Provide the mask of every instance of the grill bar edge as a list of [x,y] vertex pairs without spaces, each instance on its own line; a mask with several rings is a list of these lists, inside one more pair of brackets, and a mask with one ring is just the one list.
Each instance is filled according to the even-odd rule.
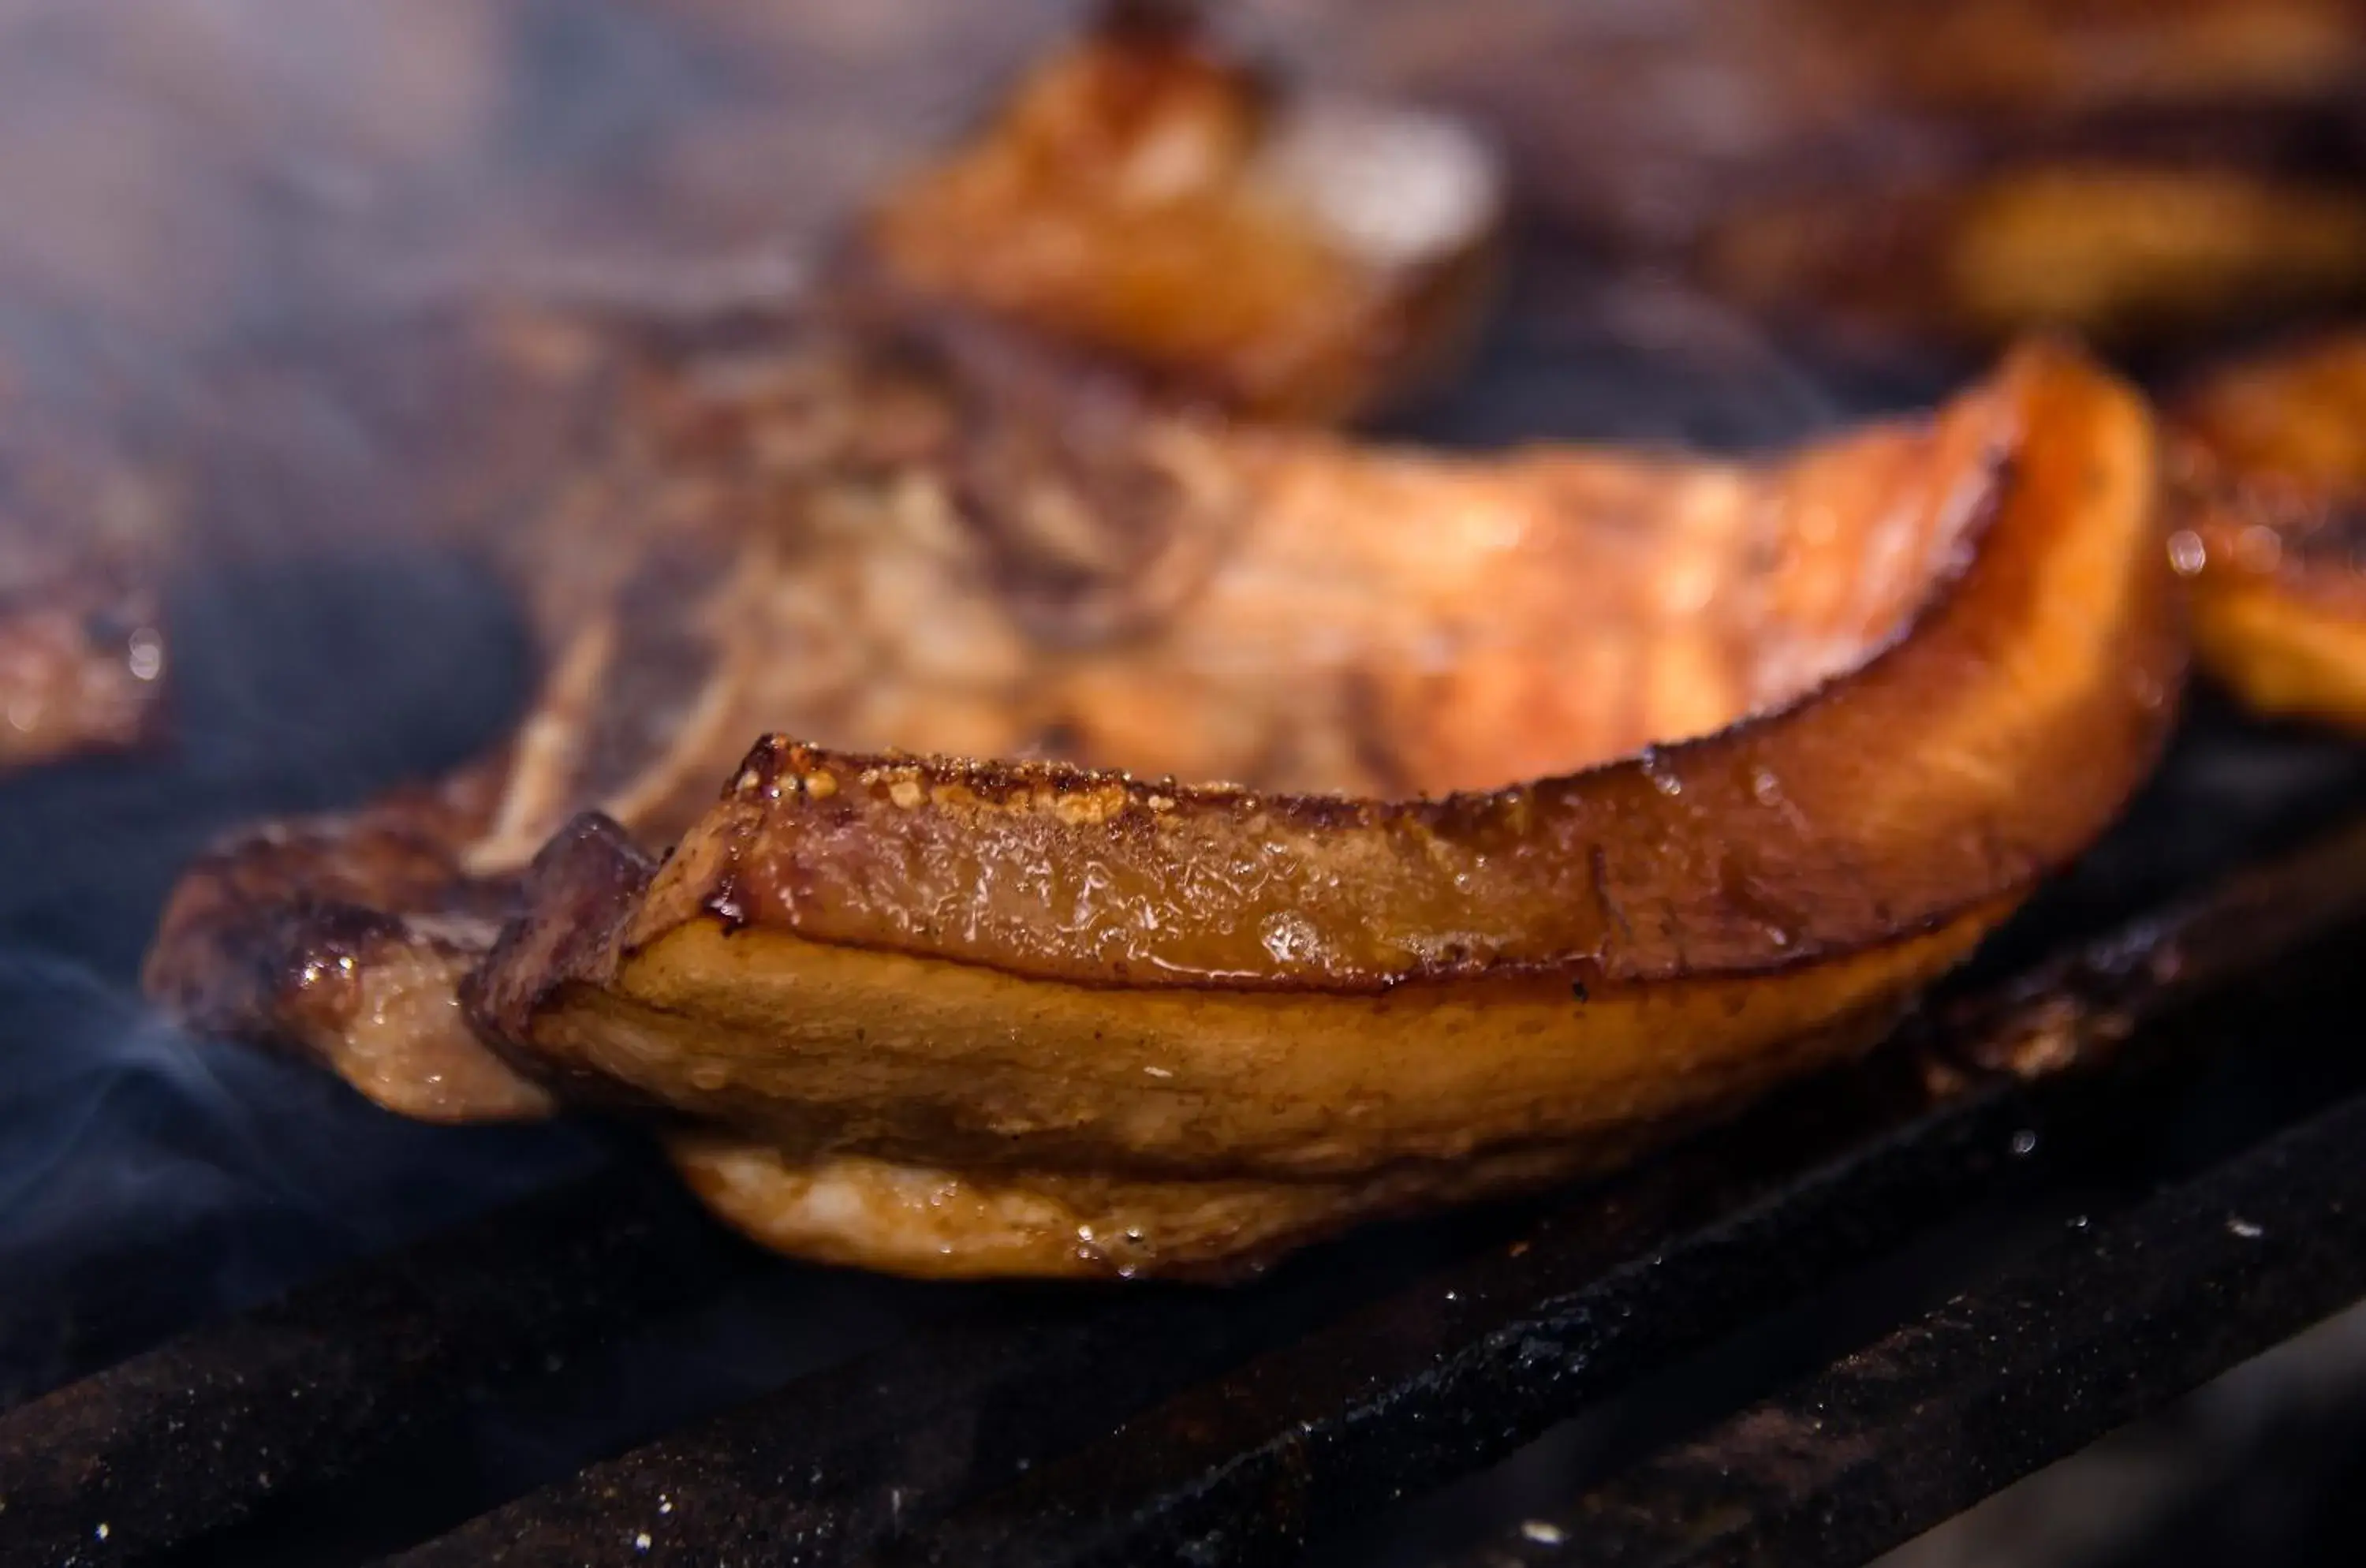
[[2359,1098],[2113,1218],[2083,1225],[2027,1264],[1917,1319],[1790,1390],[1601,1486],[1558,1517],[1526,1522],[1459,1568],[1530,1568],[1595,1563],[1672,1568],[1778,1563],[1793,1568],[1842,1568],[1865,1561],[2366,1295],[2366,1098]]

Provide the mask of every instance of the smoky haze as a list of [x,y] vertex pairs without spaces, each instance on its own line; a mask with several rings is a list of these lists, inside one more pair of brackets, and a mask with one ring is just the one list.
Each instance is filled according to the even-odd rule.
[[[453,764],[490,741],[519,708],[533,662],[515,610],[482,574],[409,536],[403,478],[368,403],[301,367],[351,321],[487,289],[526,286],[643,296],[664,307],[793,288],[801,250],[851,192],[965,112],[979,83],[1033,48],[1048,8],[1004,7],[982,28],[945,5],[799,8],[794,17],[695,0],[632,5],[569,0],[0,0],[0,387],[184,483],[169,613],[175,744],[166,755],[56,767],[0,784],[0,1404],[89,1369],[188,1322],[259,1299],[334,1261],[420,1234],[603,1157],[598,1135],[574,1128],[456,1133],[399,1122],[294,1063],[174,1032],[142,1008],[134,977],[161,900],[183,863],[212,836],[259,817],[333,807]],[[296,373],[244,376],[259,361]]]

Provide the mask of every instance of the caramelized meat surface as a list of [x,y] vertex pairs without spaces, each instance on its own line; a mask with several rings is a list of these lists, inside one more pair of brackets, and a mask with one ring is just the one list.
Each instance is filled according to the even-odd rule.
[[390,964],[387,920],[416,919],[423,934],[404,964],[445,982],[454,909],[501,911],[504,885],[572,814],[598,808],[650,846],[670,843],[705,812],[753,734],[783,728],[835,748],[1061,761],[1293,791],[1383,796],[1488,788],[1705,732],[1808,690],[1889,634],[1959,546],[1960,513],[1900,495],[1929,454],[1911,432],[1883,432],[1777,469],[1545,451],[1488,462],[1367,447],[1318,433],[1243,428],[1145,399],[1036,345],[975,325],[954,344],[864,344],[785,329],[768,345],[743,331],[720,350],[567,323],[513,321],[475,342],[532,345],[535,366],[570,330],[569,389],[595,405],[563,423],[597,437],[565,462],[515,547],[530,556],[570,540],[574,570],[543,579],[533,600],[551,653],[540,699],[504,750],[443,791],[230,847],[194,868],[168,913],[149,970],[152,989],[213,1030],[287,1040],[339,1064],[354,1055],[320,1019],[350,1014],[353,932],[366,926]]
[[2169,539],[2173,565],[2193,581],[2197,642],[2205,665],[2248,705],[2262,712],[2366,728],[2366,333],[2351,329],[2221,370],[2200,380],[2175,406],[2183,525]]
[[[298,1043],[389,1103],[456,1119],[538,1112],[541,1093],[704,1123],[673,1145],[693,1186],[760,1240],[812,1255],[924,1273],[1203,1272],[1248,1267],[1350,1222],[1588,1170],[1731,1107],[1767,1083],[1869,1043],[1918,986],[1962,954],[2042,870],[2086,841],[2150,763],[2178,674],[2141,412],[2078,365],[2035,355],[1934,424],[1868,432],[1780,465],[1739,468],[1559,453],[1450,470],[1478,498],[1520,495],[1525,533],[1420,487],[1391,553],[1412,560],[1388,593],[1290,604],[1291,643],[1252,637],[1240,665],[1279,657],[1279,724],[1335,743],[1234,750],[1254,789],[1136,779],[1052,761],[969,765],[768,744],[660,867],[607,818],[560,833],[522,877],[494,821],[535,766],[595,751],[525,733],[475,801],[446,796],[443,847],[418,861],[386,855],[383,816],[299,843],[254,843],[192,874],[159,942],[151,984],[202,1017]],[[1131,730],[1091,723],[1077,672],[1114,660],[1113,709],[1139,717],[1199,677],[1224,632],[1267,626],[1222,587],[1228,568],[1290,537],[1270,498],[1306,507],[1327,483],[1379,535],[1367,473],[1441,463],[1301,434],[1182,423],[1234,502],[1189,590],[1121,618],[1029,633],[978,553],[952,601],[1007,615],[976,646],[1020,649],[999,692],[949,710],[960,725],[1066,715],[1058,751],[1122,764]],[[1538,725],[1432,750],[1422,704],[1336,716],[1321,676],[1388,664],[1407,626],[1403,583],[1425,583],[1417,644],[1509,581],[1472,567],[1538,533],[1624,544],[1517,554],[1520,577],[1553,572],[1581,604],[1597,573],[1630,570],[1583,637],[1644,670],[1691,629],[1716,637],[1597,710],[1562,691]],[[882,710],[911,746],[933,745],[922,710],[873,708],[895,667],[840,689],[769,685],[826,642],[760,613],[708,624],[759,631],[742,697],[701,697],[719,741],[779,700],[806,732],[857,744]],[[830,564],[891,577],[964,559],[960,512],[930,503],[927,531],[862,526],[790,570],[749,579],[747,604]],[[1369,753],[1403,733],[1410,790],[1510,786],[1407,804]],[[937,482],[925,443],[855,488],[898,495]],[[642,833],[692,795],[626,788],[622,811]],[[452,1057],[449,1021],[455,978],[484,1045],[466,1066]],[[694,420],[703,472],[728,472],[727,421]],[[906,594],[879,623],[893,636],[936,620],[937,600]],[[661,739],[625,779],[702,773]],[[1335,512],[1291,548],[1361,549]],[[511,915],[490,958],[477,958],[485,909]],[[847,477],[772,516],[806,520]],[[588,729],[554,705],[535,716],[557,737]],[[1639,732],[1674,744],[1620,763]],[[823,630],[853,631],[859,597]],[[2032,791],[2031,767],[2073,788]]]
[[[620,401],[574,427],[608,435],[552,490],[553,528],[608,538],[598,507],[659,525],[600,590],[554,581],[545,697],[506,750],[438,793],[235,844],[192,871],[169,911],[148,972],[152,991],[208,1027],[289,1043],[406,1112],[459,1120],[544,1113],[554,1096],[656,1106],[730,1126],[774,1152],[692,1163],[750,1228],[785,1245],[798,1233],[760,1193],[906,1192],[917,1168],[954,1169],[992,1215],[1117,1202],[1140,1246],[1058,1267],[1191,1268],[1267,1256],[1352,1217],[1589,1165],[1867,1038],[1914,985],[1959,954],[2021,888],[2107,819],[2166,722],[2175,660],[2125,549],[2158,570],[2142,421],[2086,372],[2039,358],[1937,424],[1868,431],[1779,464],[1741,466],[1555,451],[1459,460],[1213,421],[1063,369],[1040,346],[982,329],[888,349],[810,335],[708,351],[610,343],[625,367],[580,379]],[[977,1116],[1003,1149],[1013,1128],[1132,1116],[1114,1083],[1219,1108],[1234,1070],[1281,1045],[1309,1081],[1262,1133],[1209,1132],[1154,1157],[1053,1140],[1016,1170],[974,1168]],[[930,1086],[900,1130],[878,1108],[839,1126],[829,1041],[881,1028],[944,1043],[977,1029],[1097,1069],[1047,1074],[1014,1111],[984,1061],[903,1064]],[[1236,1212],[1193,1186],[1207,1166],[1294,1181],[1262,1223],[1196,1244],[1157,1217]],[[1464,1046],[1387,1056],[1386,1079],[1426,1083],[1427,1131],[1385,1135],[1358,1047],[1401,1032]],[[609,987],[625,1010],[648,974],[681,976],[664,1048],[602,1045]],[[735,768],[746,734],[785,727],[828,747],[1062,760],[979,769],[780,747]],[[1984,559],[1985,576],[2079,608],[2021,656],[2006,589],[1940,588]],[[1571,1119],[1514,1135],[1455,1087],[1476,1076]],[[531,877],[522,863],[585,806],[623,823]],[[2036,758],[2082,784],[2029,817],[2021,770]],[[1065,763],[1238,781],[1260,794],[1065,771]],[[930,998],[926,1027],[865,1021],[893,996]],[[1934,626],[1966,618],[1976,662],[1929,650]],[[711,964],[747,974],[722,1020],[704,991]],[[1181,1090],[1159,1089],[1185,1047],[1215,1055]],[[1646,1043],[1704,1031],[1677,1073]],[[654,887],[639,850],[689,835]],[[1905,723],[1954,713],[1973,728],[1943,741]],[[986,1270],[1007,1247],[930,1265]],[[1464,790],[1434,807],[1376,802]],[[1745,977],[1807,964],[1787,986]]]

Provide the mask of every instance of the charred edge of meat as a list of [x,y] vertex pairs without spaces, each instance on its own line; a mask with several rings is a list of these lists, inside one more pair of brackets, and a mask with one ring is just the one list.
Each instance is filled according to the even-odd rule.
[[314,1059],[384,1107],[424,1121],[496,1120],[548,1115],[550,1097],[483,1050],[455,996],[457,978],[477,964],[519,902],[516,878],[471,878],[457,863],[455,803],[423,793],[347,819],[321,821],[250,836],[208,853],[184,874],[169,902],[141,977],[146,992],[186,1026],[268,1044]]
[[[531,893],[521,901],[521,911],[530,905],[536,918],[511,919],[480,966],[463,982],[460,999],[493,1043],[522,1034],[535,1010],[555,987],[577,980],[595,980],[603,974],[619,926],[645,891],[658,866],[611,818],[586,812],[565,825],[535,859],[523,879]],[[521,1068],[534,1070],[535,1063],[520,1060]]]

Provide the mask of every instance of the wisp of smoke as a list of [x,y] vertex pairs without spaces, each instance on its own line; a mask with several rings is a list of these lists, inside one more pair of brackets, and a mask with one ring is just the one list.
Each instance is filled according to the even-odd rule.
[[557,1126],[501,1133],[435,1129],[383,1115],[324,1076],[269,1055],[185,1037],[147,1012],[136,997],[70,962],[17,950],[0,953],[0,1404],[20,1397],[188,1322],[254,1303],[335,1262],[402,1241],[594,1164],[604,1145],[580,1128]]

